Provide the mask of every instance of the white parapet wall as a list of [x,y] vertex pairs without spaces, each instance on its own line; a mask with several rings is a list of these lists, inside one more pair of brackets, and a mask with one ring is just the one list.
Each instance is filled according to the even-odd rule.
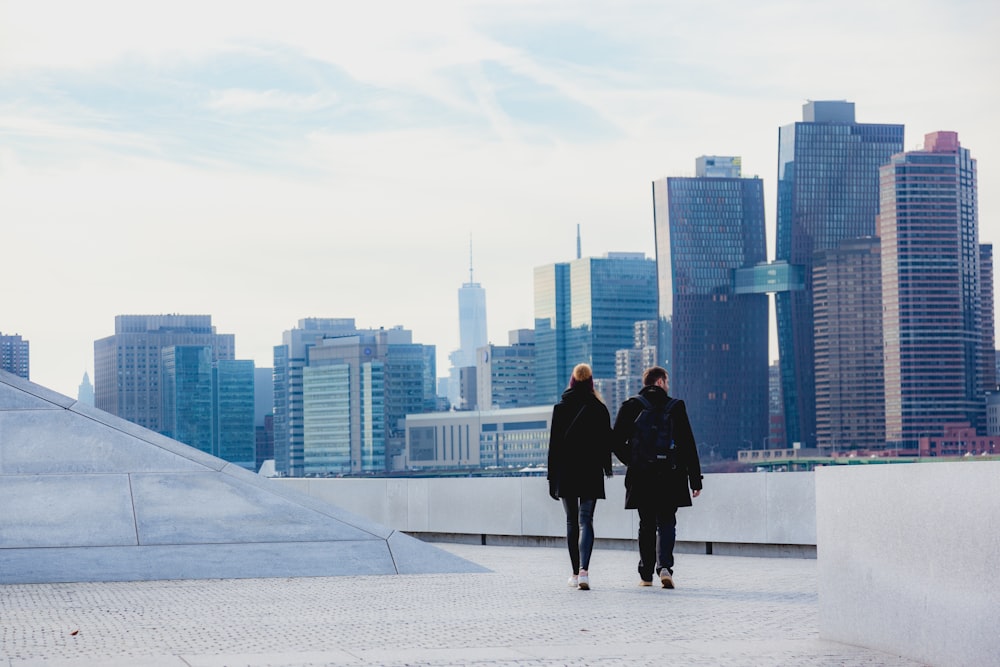
[[[418,536],[466,536],[470,539],[505,538],[538,539],[565,537],[565,520],[561,504],[549,498],[546,479],[538,477],[481,477],[471,478],[288,478],[275,480],[389,527]],[[815,556],[816,535],[814,477],[812,472],[787,472],[783,473],[746,473],[706,475],[704,493],[694,501],[694,506],[678,511],[678,541],[718,554]],[[637,534],[637,513],[624,509],[623,477],[617,476],[605,482],[607,499],[599,502],[595,515],[595,533],[599,541],[634,540]]]
[[928,665],[1000,665],[1000,480],[1000,461],[968,462],[829,467],[816,470],[818,577],[820,636],[827,639],[907,656]]

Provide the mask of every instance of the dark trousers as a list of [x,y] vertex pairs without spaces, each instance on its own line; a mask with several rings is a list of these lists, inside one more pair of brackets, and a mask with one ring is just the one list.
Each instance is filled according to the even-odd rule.
[[593,518],[597,500],[592,498],[587,498],[562,498],[563,505],[566,515],[567,543],[574,574],[578,574],[580,569],[588,570],[594,542]]
[[654,573],[658,574],[663,567],[671,572],[674,564],[673,553],[676,535],[676,507],[648,505],[638,507],[639,520],[638,537],[640,556],[637,572],[644,581],[651,581]]

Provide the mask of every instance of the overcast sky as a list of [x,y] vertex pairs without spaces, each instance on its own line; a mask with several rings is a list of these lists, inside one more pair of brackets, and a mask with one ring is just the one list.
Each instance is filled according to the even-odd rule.
[[93,377],[93,340],[113,334],[115,314],[210,313],[219,332],[236,334],[237,357],[272,366],[272,346],[303,317],[354,317],[361,327],[404,325],[416,341],[438,347],[438,376],[447,374],[447,354],[458,346],[457,289],[469,279],[469,245],[472,241],[476,281],[486,289],[490,341],[506,345],[508,330],[533,326],[532,272],[535,266],[574,259],[579,223],[584,257],[624,250],[654,254],[651,181],[667,176],[692,176],[697,155],[741,155],[745,174],[765,179],[769,256],[774,255],[774,193],[778,127],[799,120],[806,99],[855,101],[858,122],[905,123],[907,149],[918,148],[927,132],[953,129],[978,160],[981,241],[1000,241],[1000,3],[990,0],[602,2],[442,2],[228,1],[0,0],[0,331],[31,341],[31,380],[74,397],[85,370]]

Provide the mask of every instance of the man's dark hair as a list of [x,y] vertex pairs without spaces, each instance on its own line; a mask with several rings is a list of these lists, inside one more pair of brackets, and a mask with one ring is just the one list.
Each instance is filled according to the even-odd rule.
[[669,376],[667,371],[663,368],[658,366],[654,366],[645,370],[643,374],[643,386],[651,386],[656,384],[656,382],[662,379],[667,380]]

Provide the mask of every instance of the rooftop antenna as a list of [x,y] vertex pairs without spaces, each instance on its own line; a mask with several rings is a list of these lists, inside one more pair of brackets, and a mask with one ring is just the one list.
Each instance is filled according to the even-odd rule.
[[576,254],[576,258],[580,260],[582,256],[581,251],[581,240],[580,229],[580,225],[578,222],[577,227],[577,231]]
[[474,282],[473,277],[473,269],[472,246],[472,238],[470,233],[469,248],[469,274],[470,272],[469,283],[471,284]]

